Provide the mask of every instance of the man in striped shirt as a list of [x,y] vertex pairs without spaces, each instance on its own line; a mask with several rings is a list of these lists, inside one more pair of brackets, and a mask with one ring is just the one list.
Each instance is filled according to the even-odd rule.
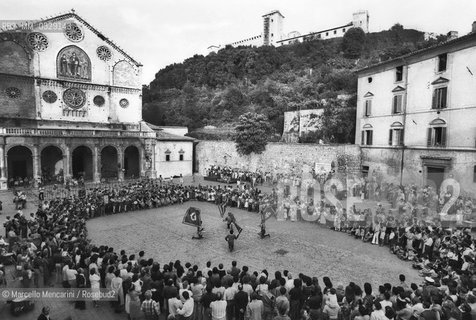
[[141,309],[144,313],[145,319],[148,320],[157,320],[160,312],[159,305],[156,301],[152,300],[152,292],[148,289],[145,293],[145,300],[142,302]]

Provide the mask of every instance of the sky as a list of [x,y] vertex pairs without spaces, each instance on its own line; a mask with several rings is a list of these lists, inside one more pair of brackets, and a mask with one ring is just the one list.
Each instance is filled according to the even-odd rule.
[[352,21],[352,13],[361,10],[368,10],[370,17],[370,33],[388,29],[396,23],[400,23],[406,28],[412,28],[427,32],[446,33],[450,31],[458,31],[460,36],[470,32],[472,23],[476,20],[476,0],[401,0],[397,1],[381,0],[145,0],[125,1],[115,0],[0,0],[0,20],[14,20],[19,19],[32,20],[54,16],[69,11],[74,8],[76,13],[121,47],[130,55],[143,64],[142,83],[147,84],[152,81],[159,70],[172,63],[179,63],[195,54],[207,54],[207,48],[211,45],[221,45],[261,34],[262,28],[262,15],[273,10],[279,10],[285,17],[283,27],[285,34],[295,30],[303,34],[313,31],[317,31],[342,25]]

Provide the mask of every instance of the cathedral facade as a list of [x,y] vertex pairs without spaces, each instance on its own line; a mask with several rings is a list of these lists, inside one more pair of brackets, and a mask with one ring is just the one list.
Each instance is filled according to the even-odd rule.
[[62,182],[72,178],[98,182],[106,180],[156,176],[156,152],[157,134],[142,119],[142,107],[141,64],[79,16],[74,11],[35,23],[30,30],[14,30],[0,33],[0,189],[16,184],[42,182]]

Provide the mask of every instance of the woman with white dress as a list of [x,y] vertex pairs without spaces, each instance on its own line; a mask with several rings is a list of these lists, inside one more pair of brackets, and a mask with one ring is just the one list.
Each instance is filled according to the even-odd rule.
[[90,270],[90,274],[89,278],[91,286],[93,303],[94,307],[99,307],[98,300],[99,302],[100,294],[100,285],[101,279],[95,268],[94,268]]

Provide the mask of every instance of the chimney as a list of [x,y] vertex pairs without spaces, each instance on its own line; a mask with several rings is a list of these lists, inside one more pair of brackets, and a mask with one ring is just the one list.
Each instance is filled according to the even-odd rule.
[[472,31],[473,33],[476,32],[476,22],[475,20],[472,24]]
[[458,38],[458,31],[449,31],[447,34],[447,38],[448,42],[449,40],[453,40],[457,38]]

